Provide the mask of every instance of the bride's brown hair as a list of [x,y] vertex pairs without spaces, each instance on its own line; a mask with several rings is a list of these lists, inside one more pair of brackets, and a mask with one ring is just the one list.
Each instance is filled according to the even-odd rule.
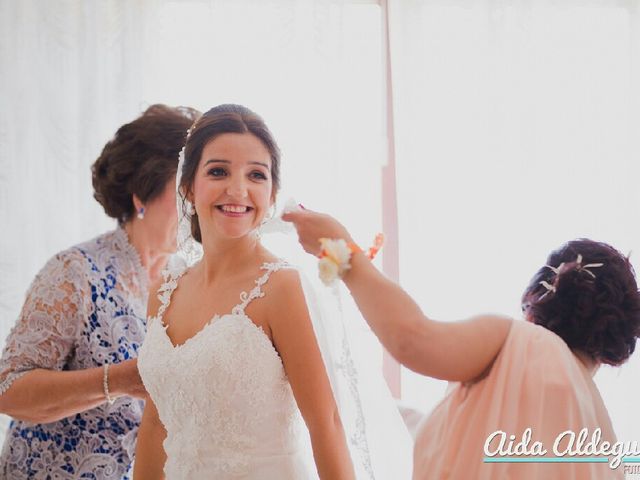
[[[249,133],[257,137],[264,145],[270,155],[271,161],[271,173],[274,197],[280,186],[280,150],[272,134],[261,117],[249,109],[241,105],[233,104],[225,104],[214,107],[208,111],[196,122],[187,138],[184,155],[185,159],[181,174],[180,189],[184,192],[192,192],[193,184],[203,151],[206,145],[220,135],[227,133],[235,133],[242,134]],[[201,233],[197,213],[191,216],[191,230],[193,238],[198,242],[202,241]]]

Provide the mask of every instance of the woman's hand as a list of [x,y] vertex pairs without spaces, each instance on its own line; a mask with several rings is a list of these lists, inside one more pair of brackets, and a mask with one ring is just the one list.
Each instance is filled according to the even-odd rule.
[[[103,383],[104,368],[101,366],[79,370],[60,371],[39,368],[32,370],[16,380],[7,391],[0,395],[0,412],[18,419],[32,423],[50,423],[90,409],[106,402]],[[137,369],[137,358],[110,365],[108,373],[109,392],[112,397],[130,396],[140,398],[146,398],[147,394]]]
[[129,396],[139,398],[146,398],[147,394],[146,390],[140,376],[137,365],[138,359],[132,359],[109,366],[109,384],[110,392],[115,396]]
[[293,223],[297,231],[299,237],[299,241],[305,251],[316,256],[320,254],[321,248],[319,241],[321,238],[338,239],[343,239],[349,243],[353,241],[349,233],[343,225],[331,216],[305,209],[302,209],[286,213],[282,217],[283,220]]

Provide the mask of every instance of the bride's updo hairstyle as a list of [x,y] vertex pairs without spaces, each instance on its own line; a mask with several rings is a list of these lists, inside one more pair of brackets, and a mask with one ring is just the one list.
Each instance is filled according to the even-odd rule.
[[[249,133],[258,138],[269,152],[271,160],[271,174],[273,193],[274,198],[280,186],[280,150],[272,134],[261,117],[249,109],[241,105],[231,104],[224,104],[212,108],[208,111],[196,122],[187,138],[184,154],[185,159],[181,174],[180,189],[184,192],[191,192],[203,151],[206,145],[220,135],[228,133],[244,134]],[[201,232],[196,212],[191,217],[191,232],[194,239],[201,243]]]
[[522,297],[523,309],[528,320],[552,331],[562,338],[570,349],[582,352],[598,362],[615,366],[623,364],[635,350],[636,340],[640,333],[640,298],[633,268],[628,258],[607,244],[584,239],[579,239],[567,243],[550,254],[545,265],[534,276]]

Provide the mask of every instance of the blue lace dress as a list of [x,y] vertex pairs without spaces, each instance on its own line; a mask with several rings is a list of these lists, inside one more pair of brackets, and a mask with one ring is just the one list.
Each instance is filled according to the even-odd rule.
[[[19,319],[7,338],[0,364],[0,394],[4,393],[16,379],[33,369],[74,370],[98,367],[106,363],[117,363],[137,356],[146,332],[146,309],[148,280],[137,253],[130,243],[124,230],[120,228],[55,255],[36,276],[28,292]],[[113,405],[106,404],[61,420],[46,424],[36,424],[15,420],[11,422],[0,457],[0,479],[127,479],[132,461],[136,434],[142,415],[143,401],[121,396]]]

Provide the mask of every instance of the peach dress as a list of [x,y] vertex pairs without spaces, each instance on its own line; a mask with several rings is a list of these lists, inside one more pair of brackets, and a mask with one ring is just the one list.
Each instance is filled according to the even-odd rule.
[[[488,435],[500,429],[508,435],[515,435],[514,447],[521,440],[525,429],[532,428],[530,447],[539,440],[548,452],[546,456],[554,458],[553,445],[557,436],[568,429],[578,433],[584,428],[589,428],[588,443],[594,430],[599,427],[602,432],[602,441],[616,442],[607,410],[589,372],[559,336],[544,328],[524,321],[513,321],[507,340],[491,369],[485,377],[472,384],[454,384],[444,399],[419,426],[414,452],[414,480],[471,479],[486,480],[595,480],[624,478],[623,465],[612,471],[608,463],[484,463],[484,446]],[[494,439],[490,448],[497,449],[498,439]]]

